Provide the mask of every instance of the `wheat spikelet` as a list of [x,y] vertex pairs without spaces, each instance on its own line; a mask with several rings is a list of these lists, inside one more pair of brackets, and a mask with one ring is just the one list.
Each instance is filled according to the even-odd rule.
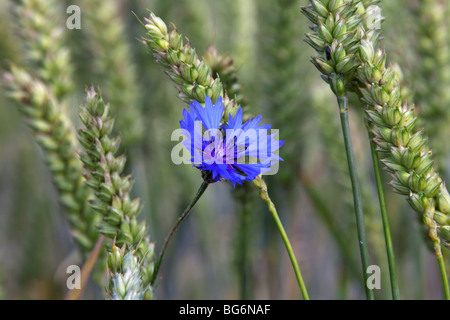
[[[94,191],[95,197],[89,201],[93,209],[103,216],[103,221],[97,225],[99,231],[107,237],[114,240],[114,244],[108,258],[108,265],[112,274],[110,287],[114,299],[114,292],[111,288],[116,288],[122,298],[127,297],[126,288],[133,292],[139,284],[138,297],[151,298],[152,288],[150,284],[153,273],[153,245],[146,234],[146,223],[137,219],[142,207],[139,198],[130,199],[130,193],[133,182],[130,176],[122,176],[126,160],[125,155],[115,156],[119,146],[119,137],[111,138],[109,136],[113,129],[113,120],[110,116],[109,105],[105,104],[101,96],[91,87],[86,93],[85,104],[80,107],[80,117],[84,125],[79,131],[79,140],[84,149],[81,159],[85,167],[86,184]],[[139,265],[139,272],[127,271],[129,269],[136,269],[136,263]],[[116,251],[116,246],[124,248],[122,252]],[[132,287],[128,287],[128,283],[133,283]],[[134,292],[131,297],[136,297]],[[130,252],[134,257],[129,256]],[[129,276],[135,280],[130,280]]]
[[39,80],[32,77],[24,70],[12,65],[10,71],[3,75],[9,95],[21,105],[20,110],[26,119],[36,140],[45,152],[46,162],[52,173],[54,182],[60,194],[60,201],[67,211],[73,238],[86,258],[97,240],[98,233],[95,227],[99,217],[89,206],[87,201],[90,195],[90,190],[83,184],[82,165],[77,154],[79,146],[74,133],[71,122],[64,111],[64,106],[59,103],[49,87]]

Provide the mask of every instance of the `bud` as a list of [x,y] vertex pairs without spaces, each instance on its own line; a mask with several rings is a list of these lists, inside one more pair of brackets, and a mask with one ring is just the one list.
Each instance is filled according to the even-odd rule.
[[128,213],[130,217],[137,216],[140,212],[142,208],[142,206],[138,197],[131,202],[130,207],[129,213]]
[[192,83],[196,80],[198,76],[198,71],[194,68],[196,67],[189,67],[188,65],[184,65],[182,69],[182,74],[184,79],[188,82]]
[[401,120],[402,116],[399,110],[395,108],[383,108],[382,113],[383,118],[388,125],[393,127],[395,125]]
[[206,91],[205,87],[204,87],[200,85],[196,85],[194,89],[193,96],[195,100],[200,101],[205,101],[206,97]]
[[160,29],[155,25],[151,24],[146,24],[145,27],[148,33],[147,34],[152,38],[159,38],[163,37],[163,34],[162,34]]
[[370,121],[371,122],[377,127],[381,127],[385,125],[385,123],[383,119],[378,112],[370,110],[367,110],[366,112]]
[[394,190],[394,192],[404,195],[408,195],[411,192],[408,187],[405,186],[395,181],[391,181],[390,183],[392,186]]
[[419,158],[420,160],[420,156],[411,151],[410,148],[405,148],[402,153],[402,157],[401,162],[404,167],[408,169],[412,169],[414,167],[416,160],[417,162]]
[[417,162],[414,166],[416,172],[420,174],[426,175],[426,174],[430,168],[431,170],[434,161],[433,160],[431,157],[431,151],[426,154],[427,155],[420,156],[418,157]]
[[386,56],[382,50],[380,49],[378,49],[375,54],[373,59],[373,63],[376,68],[380,70],[384,70],[385,68]]
[[411,192],[407,200],[413,209],[420,213],[426,212],[425,211],[426,209],[428,204],[428,200],[425,198],[426,199],[424,202],[424,197],[421,196],[421,195],[414,193]]
[[408,143],[408,147],[410,147],[414,152],[419,153],[421,152],[427,141],[427,139],[422,138],[422,131],[424,130],[419,130],[421,131],[416,132],[410,139]]
[[[393,160],[397,163],[401,163],[402,161],[402,152],[404,149],[401,145],[400,148],[398,148],[393,146],[391,147],[390,148],[390,153]],[[405,172],[407,171],[402,171]]]
[[388,170],[392,172],[401,171],[406,171],[406,169],[401,165],[386,159],[382,159],[384,160],[381,160],[385,166],[386,166]]
[[329,13],[328,9],[318,0],[311,0],[311,3],[316,13],[318,13],[321,17],[326,19],[328,17]]
[[109,238],[114,239],[116,236],[118,231],[116,227],[114,227],[107,223],[101,223],[97,225],[99,232]]
[[365,39],[364,38],[361,42],[359,50],[359,52],[361,56],[362,61],[371,63],[373,61],[374,57],[374,50],[373,46],[371,42]]
[[107,263],[109,268],[111,272],[115,273],[121,270],[122,264],[123,262],[122,255],[119,249],[115,245],[112,247],[112,251],[108,254]]
[[391,70],[387,70],[379,81],[381,81],[381,83],[388,92],[389,92],[393,89],[395,82],[395,74]]
[[[388,104],[392,107],[394,107],[398,105],[401,101],[401,96],[400,89],[398,88],[394,88],[390,93],[390,98],[389,96]],[[388,90],[387,87],[384,87],[384,90]]]
[[117,208],[110,208],[108,211],[108,215],[103,218],[103,220],[109,224],[118,228],[120,225],[124,215],[123,211]]
[[439,211],[435,211],[433,217],[434,220],[441,226],[449,226],[450,224],[450,218],[448,215],[444,214],[443,213]]
[[330,31],[319,19],[318,23],[318,27],[317,30],[319,35],[324,41],[326,43],[330,43],[333,41],[333,37]]
[[201,85],[206,86],[208,85],[210,80],[211,74],[210,68],[203,62],[201,62],[201,63],[198,67],[198,72],[197,83]]
[[353,54],[347,56],[346,57],[338,62],[337,63],[335,68],[337,73],[346,74],[351,72],[355,70],[358,66],[358,64]]
[[392,130],[389,128],[382,126],[384,127],[377,128],[377,129],[373,131],[376,132],[376,136],[380,137],[384,140],[388,142],[391,142]]
[[178,65],[182,62],[181,61],[179,57],[178,52],[173,50],[169,50],[167,57],[167,59],[170,65]]
[[390,143],[385,141],[381,139],[374,138],[373,141],[377,146],[377,150],[379,151],[388,152],[391,146],[391,144]]
[[151,19],[155,26],[160,30],[163,35],[167,34],[167,27],[164,21],[159,17],[158,17],[152,13],[151,14]]
[[124,219],[121,224],[120,226],[120,230],[121,232],[118,238],[118,241],[116,242],[122,241],[120,242],[132,243],[133,239],[131,233],[130,223],[128,219]]
[[394,145],[398,145],[405,146],[408,144],[410,137],[409,131],[404,128],[400,127],[394,127],[392,130],[391,140]]
[[444,183],[442,183],[440,187],[440,191],[438,195],[436,196],[437,206],[438,210],[443,213],[448,215],[449,213],[450,215],[450,196],[446,188]]
[[418,174],[413,171],[410,175],[408,183],[409,188],[414,192],[417,193],[421,192],[426,186],[427,183],[423,176],[418,175]]
[[377,104],[383,106],[389,101],[390,97],[389,93],[385,91],[382,87],[376,86],[372,86],[371,91],[371,93],[373,97]]
[[333,73],[329,75],[329,78],[330,86],[332,90],[335,94],[337,98],[341,98],[345,96],[345,84],[342,75],[334,73]]
[[449,246],[450,236],[450,226],[441,226],[438,230],[438,234],[441,239],[445,239],[446,241],[444,242],[447,247]]
[[333,12],[343,4],[343,0],[330,0],[328,6],[329,11],[332,12]]
[[121,274],[116,274],[114,280],[113,279],[115,290],[115,291],[121,298],[125,297],[126,293],[126,287],[125,282]]
[[424,187],[424,192],[427,197],[432,198],[436,196],[440,189],[440,187],[442,182],[438,175],[436,174],[431,177],[427,179],[425,189]]
[[163,39],[154,39],[149,42],[150,47],[154,50],[157,51],[165,51],[169,49],[169,43],[167,40]]
[[326,62],[325,62],[323,58],[318,56],[313,56],[311,61],[321,73],[328,75],[334,72],[335,71],[333,66],[332,66]]
[[411,176],[408,172],[404,171],[398,171],[395,173],[395,177],[397,180],[398,181],[405,186],[408,186],[410,181],[410,176]]
[[[183,45],[183,43],[182,36],[179,34],[174,30],[172,30],[169,34],[169,42],[170,48],[171,48],[176,51],[181,49]],[[181,56],[178,57],[181,59]],[[180,60],[183,61],[185,60]]]
[[317,51],[320,52],[322,52],[323,51],[325,46],[325,42],[318,36],[314,34],[309,33],[305,35],[307,37],[305,41],[313,48]]
[[344,34],[347,30],[346,24],[344,19],[342,17],[335,26],[333,32],[334,39],[335,38],[337,38]]

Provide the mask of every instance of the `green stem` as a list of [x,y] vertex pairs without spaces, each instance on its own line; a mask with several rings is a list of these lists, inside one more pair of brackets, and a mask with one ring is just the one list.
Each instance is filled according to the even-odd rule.
[[367,270],[370,264],[369,259],[368,245],[364,221],[364,217],[361,198],[361,192],[357,175],[356,162],[354,156],[350,132],[348,116],[347,98],[346,93],[340,97],[337,97],[340,111],[340,117],[348,163],[352,187],[355,211],[358,237],[363,271],[366,296],[368,300],[374,300],[374,294],[373,290],[369,289],[367,285],[368,275]]
[[155,264],[155,267],[151,283],[153,285],[156,279],[158,273],[166,250],[168,245],[174,233],[179,226],[189,214],[190,212],[202,195],[207,188],[209,184],[208,182],[204,181],[200,187],[197,193],[191,202],[175,223],[165,241],[158,259]]
[[299,286],[301,292],[304,300],[309,300],[309,298],[302,276],[294,253],[288,237],[283,226],[281,221],[278,215],[276,208],[274,204],[271,200],[268,194],[267,186],[263,179],[259,175],[254,181],[255,185],[259,188],[261,198],[265,201],[272,216],[275,221],[277,227],[284,243],[296,276]]
[[387,256],[388,260],[390,279],[391,284],[392,298],[395,300],[400,300],[400,295],[399,290],[394,251],[392,240],[385,196],[383,187],[380,167],[380,163],[378,155],[375,144],[372,142],[373,136],[369,131],[369,135],[374,172],[377,188],[384,232]]
[[441,274],[442,282],[443,283],[445,299],[450,301],[450,291],[447,277],[445,265],[442,253],[440,243],[439,245],[438,243],[437,248],[435,244],[436,255],[438,262]]

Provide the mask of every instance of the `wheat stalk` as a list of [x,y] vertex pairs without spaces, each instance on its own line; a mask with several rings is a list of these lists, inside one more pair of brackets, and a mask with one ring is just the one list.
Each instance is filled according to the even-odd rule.
[[[110,106],[105,104],[100,94],[91,87],[86,93],[85,102],[80,108],[80,118],[84,126],[79,132],[79,140],[84,149],[81,159],[85,167],[86,184],[94,191],[95,197],[89,201],[92,208],[103,216],[103,221],[97,225],[99,232],[115,241],[108,258],[108,265],[112,274],[109,289],[113,298],[137,297],[152,298],[152,287],[150,283],[153,276],[153,245],[146,234],[147,227],[145,221],[138,221],[138,216],[142,208],[139,198],[131,199],[130,194],[133,182],[130,176],[122,176],[126,160],[125,155],[116,156],[120,141],[119,137],[111,138],[109,136],[113,129],[114,122],[110,115]],[[139,264],[139,272],[135,271]],[[121,247],[122,251],[115,249]],[[129,256],[130,252],[134,257]],[[127,287],[130,291],[126,291]]]

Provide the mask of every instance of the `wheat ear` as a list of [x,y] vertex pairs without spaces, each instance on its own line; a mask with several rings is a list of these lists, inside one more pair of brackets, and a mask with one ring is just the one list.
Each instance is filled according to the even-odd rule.
[[[148,299],[152,297],[152,289],[150,282],[153,276],[153,244],[146,235],[147,227],[145,221],[138,221],[138,216],[142,208],[139,198],[131,199],[130,194],[133,182],[130,176],[122,176],[126,160],[125,155],[115,156],[119,146],[119,137],[112,138],[109,136],[113,129],[114,122],[110,115],[109,105],[105,104],[101,96],[93,87],[86,91],[85,102],[81,107],[79,115],[84,127],[79,130],[79,140],[84,149],[81,159],[85,167],[86,184],[94,191],[95,197],[89,201],[91,207],[103,217],[103,221],[98,224],[98,230],[107,237],[114,240],[114,244],[108,258],[108,265],[112,275],[109,288],[112,298],[141,297]],[[123,292],[122,287],[130,289],[133,293]],[[139,284],[138,295],[133,292]],[[130,288],[126,284],[130,281],[134,284]],[[136,270],[136,264],[139,264],[139,272],[130,270]],[[136,257],[136,261],[128,253]],[[117,247],[124,248],[121,252]]]
[[24,70],[16,66],[12,65],[9,72],[4,73],[3,77],[5,81],[9,95],[20,104],[20,110],[26,119],[37,142],[45,152],[46,162],[52,173],[54,182],[60,194],[60,201],[67,212],[73,238],[81,250],[82,254],[86,258],[95,244],[99,234],[94,225],[99,221],[99,216],[91,209],[87,202],[91,194],[89,190],[83,183],[82,166],[77,154],[79,147],[71,122],[64,111],[64,106],[59,103],[49,87],[39,80],[32,77]]

